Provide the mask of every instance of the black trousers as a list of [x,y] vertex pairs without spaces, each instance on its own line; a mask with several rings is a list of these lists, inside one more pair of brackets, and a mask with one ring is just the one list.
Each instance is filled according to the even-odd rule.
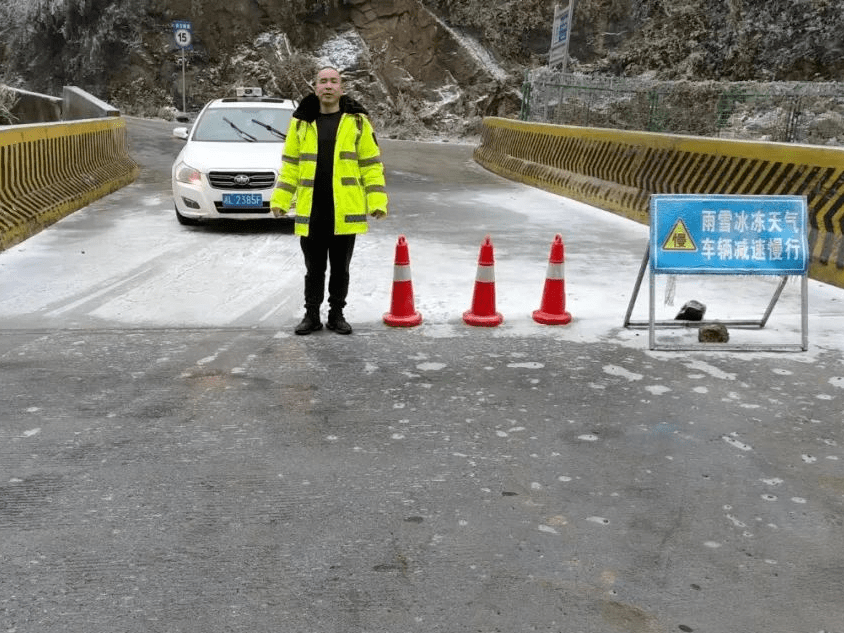
[[355,242],[355,235],[338,235],[324,234],[299,238],[306,269],[305,280],[305,308],[309,311],[318,311],[323,301],[325,292],[325,278],[327,265],[330,261],[330,273],[328,286],[329,296],[328,301],[330,310],[341,310],[345,307],[349,284],[349,270]]

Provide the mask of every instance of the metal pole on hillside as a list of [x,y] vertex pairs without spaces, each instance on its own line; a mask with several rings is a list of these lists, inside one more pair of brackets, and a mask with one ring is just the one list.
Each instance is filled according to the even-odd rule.
[[181,53],[182,75],[182,97],[183,105],[182,112],[186,112],[186,69],[185,50],[183,47]]
[[520,120],[526,121],[529,120],[530,113],[531,91],[530,71],[525,69],[525,77],[522,90],[522,98],[520,116]]

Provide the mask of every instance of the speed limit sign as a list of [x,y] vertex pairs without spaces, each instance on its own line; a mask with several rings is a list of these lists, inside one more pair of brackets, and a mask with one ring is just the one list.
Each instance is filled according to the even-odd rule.
[[175,42],[178,47],[184,49],[192,49],[192,26],[191,22],[185,21],[177,21],[172,23]]

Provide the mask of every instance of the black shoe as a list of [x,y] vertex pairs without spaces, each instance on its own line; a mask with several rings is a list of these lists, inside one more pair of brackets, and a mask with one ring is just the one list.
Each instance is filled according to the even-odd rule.
[[307,312],[301,322],[296,327],[294,332],[298,335],[306,335],[322,329],[322,323],[320,322],[318,313],[316,314]]
[[327,323],[326,322],[327,328],[339,334],[348,335],[352,333],[352,328],[348,322],[345,319],[342,312],[329,312]]

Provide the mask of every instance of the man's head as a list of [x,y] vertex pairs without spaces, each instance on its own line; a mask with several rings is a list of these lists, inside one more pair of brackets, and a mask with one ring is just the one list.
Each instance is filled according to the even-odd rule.
[[325,114],[339,111],[339,103],[340,97],[344,94],[342,80],[340,73],[335,67],[323,67],[317,74],[315,85],[315,92],[320,102],[320,111]]

